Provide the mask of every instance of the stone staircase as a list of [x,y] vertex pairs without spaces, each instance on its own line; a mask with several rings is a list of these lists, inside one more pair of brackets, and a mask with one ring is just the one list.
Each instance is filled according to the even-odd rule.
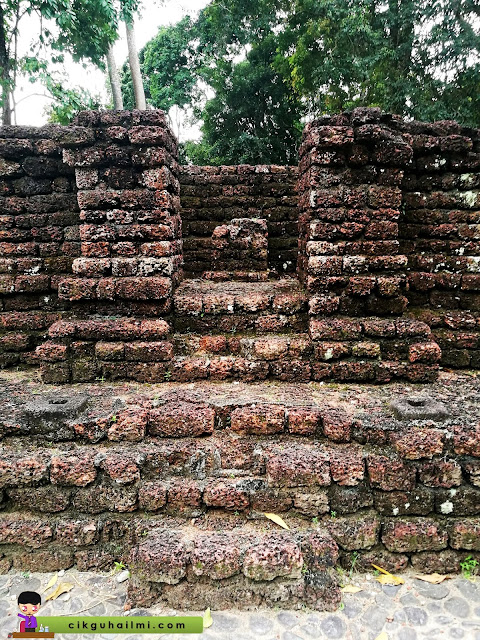
[[[370,569],[372,562],[388,570],[455,572],[468,554],[480,560],[478,539],[480,506],[480,431],[477,382],[436,381],[440,364],[478,364],[478,299],[473,298],[478,276],[463,275],[461,305],[443,309],[440,295],[427,299],[439,309],[421,308],[431,279],[408,274],[409,254],[422,244],[402,245],[403,179],[412,170],[413,138],[398,134],[399,121],[374,109],[311,122],[305,129],[298,169],[270,166],[178,167],[176,141],[162,112],[85,112],[72,127],[55,130],[56,150],[77,182],[78,222],[74,230],[55,232],[76,241],[66,265],[60,260],[48,284],[55,299],[38,313],[22,276],[7,271],[36,265],[2,261],[5,300],[0,310],[0,364],[40,363],[42,382],[5,377],[0,397],[0,570],[110,569],[118,561],[130,567],[129,599],[132,607],[159,603],[187,609],[270,606],[335,610],[341,597],[338,569]],[[399,381],[433,384],[421,397]],[[2,250],[24,251],[14,241]],[[53,243],[49,250],[61,254],[64,247]],[[292,185],[298,173],[298,198]],[[475,269],[475,257],[464,268]]]
[[37,357],[42,361],[42,376],[45,382],[86,382],[96,380],[132,379],[144,382],[187,381],[203,379],[256,381],[270,379],[289,381],[331,380],[387,382],[401,377],[417,383],[435,380],[440,350],[427,324],[411,318],[389,318],[308,317],[308,296],[294,277],[250,282],[194,279],[182,281],[173,295],[173,312],[163,318],[141,318],[93,316],[65,318],[49,327],[49,340],[37,348]]
[[[371,561],[395,572],[411,564],[418,570],[455,570],[466,554],[475,554],[480,506],[478,484],[479,428],[465,410],[453,415],[432,398],[405,398],[400,392],[394,409],[386,405],[384,394],[352,387],[347,393],[309,385],[205,383],[138,388],[134,385],[100,385],[50,389],[18,387],[11,389],[1,396],[2,425],[0,455],[0,569],[49,571],[69,568],[107,570],[120,560],[131,568],[130,601],[140,607],[157,602],[172,605],[175,600],[190,609],[227,608],[234,598],[245,606],[285,604],[292,608],[306,605],[316,609],[334,609],[341,599],[336,564],[369,569]],[[265,514],[281,515],[289,530],[284,530]],[[424,416],[421,424],[403,420],[406,416]]]

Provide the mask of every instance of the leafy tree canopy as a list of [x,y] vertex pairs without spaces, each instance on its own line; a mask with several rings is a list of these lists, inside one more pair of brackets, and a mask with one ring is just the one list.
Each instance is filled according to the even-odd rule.
[[[191,107],[196,118],[202,121],[203,142],[186,144],[183,149],[184,159],[200,163],[219,164],[240,162],[251,163],[281,163],[296,162],[296,150],[301,130],[300,119],[304,108],[273,64],[276,55],[277,39],[272,30],[276,23],[276,0],[245,0],[226,4],[214,1],[203,10],[194,23],[188,16],[175,25],[161,29],[156,37],[139,52],[147,99],[153,106],[168,111],[173,104],[182,108]],[[125,104],[133,104],[133,93],[126,67],[124,67],[122,86]],[[213,98],[206,99],[205,92],[215,93]]]
[[[192,42],[193,36],[193,25],[191,19],[187,16],[172,27],[161,27],[157,35],[140,51],[139,55],[146,96],[150,104],[167,112],[174,104],[182,108],[191,104],[198,99],[196,64]],[[127,62],[124,64],[122,75],[122,91],[124,99],[125,108],[134,108],[133,88]]]
[[[303,117],[337,112],[359,106],[377,106],[404,116],[427,120],[453,118],[466,125],[480,126],[480,6],[477,0],[320,0],[212,0],[193,23],[189,18],[162,30],[140,53],[148,100],[153,106],[167,110],[173,105],[192,108],[195,116],[202,121],[203,140],[199,143],[190,142],[183,147],[184,158],[196,162],[224,163],[237,162],[293,162]],[[215,97],[206,100],[199,86],[208,86]],[[130,89],[128,79],[124,76],[123,88],[128,102]]]
[[457,118],[466,125],[480,126],[479,96],[480,92],[480,39],[479,30],[480,6],[477,0],[321,0],[294,0],[279,36],[279,52],[274,64],[288,80],[292,88],[307,101],[310,111],[315,114],[335,112],[357,106],[381,106],[384,110],[419,119]]

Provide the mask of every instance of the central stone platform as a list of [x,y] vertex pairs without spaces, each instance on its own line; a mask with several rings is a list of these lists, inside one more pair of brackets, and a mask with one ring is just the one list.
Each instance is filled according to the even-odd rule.
[[163,319],[146,319],[125,317],[79,316],[58,321],[49,328],[49,340],[37,348],[36,354],[42,365],[42,377],[45,382],[85,382],[97,379],[133,379],[140,382],[189,381],[202,379],[255,381],[269,379],[306,382],[313,380],[368,381],[386,383],[394,379],[405,379],[417,382],[429,382],[435,379],[441,352],[427,324],[408,318],[387,318],[369,317],[358,319],[339,316],[320,319],[307,314],[308,299],[300,283],[294,278],[254,282],[184,280],[173,295],[174,312]]

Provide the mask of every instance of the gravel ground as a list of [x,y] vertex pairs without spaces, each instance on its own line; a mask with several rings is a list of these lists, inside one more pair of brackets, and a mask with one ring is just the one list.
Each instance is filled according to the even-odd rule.
[[[241,611],[234,609],[212,612],[213,624],[201,634],[188,635],[189,638],[201,638],[205,640],[313,640],[376,640],[380,634],[381,640],[422,640],[451,639],[480,640],[480,579],[472,581],[457,575],[435,586],[417,579],[412,574],[401,574],[406,583],[400,586],[381,585],[370,574],[354,574],[351,583],[363,589],[355,594],[344,593],[342,606],[334,613],[322,613],[308,610],[292,611],[281,609],[261,609],[253,611]],[[75,585],[71,591],[41,606],[40,615],[120,616],[167,615],[203,615],[203,612],[164,609],[157,607],[124,611],[127,582],[118,583],[116,573],[98,574],[68,570],[58,580],[57,585],[64,581]],[[0,637],[7,638],[8,634],[18,628],[16,598],[21,591],[32,590],[42,593],[53,574],[31,574],[27,577],[17,573],[11,573],[0,577]],[[125,635],[119,636],[129,640],[152,639],[152,635]],[[171,639],[180,637],[171,633],[160,637]],[[94,635],[98,639],[115,637],[112,635]],[[69,640],[77,640],[80,635],[68,635]]]

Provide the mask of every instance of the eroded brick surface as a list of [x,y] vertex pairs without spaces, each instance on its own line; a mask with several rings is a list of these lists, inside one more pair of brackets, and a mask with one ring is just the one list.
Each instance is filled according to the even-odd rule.
[[[131,581],[139,599],[173,598],[172,584],[201,604],[202,586],[216,579],[238,581],[256,604],[289,600],[332,604],[340,596],[329,569],[357,552],[360,567],[374,562],[390,570],[455,571],[466,553],[478,553],[480,426],[471,409],[476,391],[467,396],[465,416],[446,385],[446,415],[400,423],[387,408],[389,388],[373,402],[363,383],[399,383],[430,383],[453,368],[477,368],[480,363],[478,227],[478,134],[453,123],[407,123],[373,109],[326,117],[306,125],[297,167],[253,166],[178,168],[176,142],[162,112],[83,112],[72,128],[3,128],[0,133],[0,367],[40,365],[44,383],[79,383],[90,388],[88,404],[61,428],[63,437],[52,443],[22,417],[26,389],[10,385],[2,402],[0,482],[0,570],[79,568],[105,570],[131,556],[140,576]],[[204,385],[257,383],[268,381],[259,394],[236,396],[236,384],[220,401],[202,391]],[[280,532],[264,513],[282,513],[292,531]],[[174,394],[163,396],[147,386],[173,382]],[[343,384],[325,393],[323,383],[333,380]],[[283,394],[287,385],[296,385],[296,398]],[[36,393],[34,378],[24,387]],[[182,261],[190,278],[182,281]]]

